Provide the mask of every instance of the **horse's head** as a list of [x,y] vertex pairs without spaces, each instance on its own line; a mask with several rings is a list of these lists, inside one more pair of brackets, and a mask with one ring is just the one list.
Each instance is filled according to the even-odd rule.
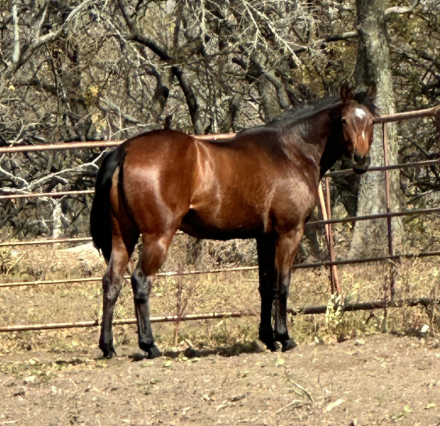
[[342,85],[340,91],[340,95],[342,103],[342,125],[343,137],[345,142],[344,155],[352,160],[352,167],[355,173],[361,174],[366,171],[370,163],[369,151],[373,138],[374,117],[375,113],[374,108],[368,106],[360,100],[359,101],[348,85]]

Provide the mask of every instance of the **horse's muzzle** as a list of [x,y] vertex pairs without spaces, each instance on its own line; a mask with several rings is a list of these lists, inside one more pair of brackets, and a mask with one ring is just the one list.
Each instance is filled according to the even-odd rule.
[[357,174],[362,174],[366,172],[370,164],[371,160],[369,155],[365,155],[367,156],[354,158],[354,162],[352,166],[353,171]]

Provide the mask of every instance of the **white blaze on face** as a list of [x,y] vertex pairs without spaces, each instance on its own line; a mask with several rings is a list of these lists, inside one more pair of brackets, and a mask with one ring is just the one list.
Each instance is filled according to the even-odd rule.
[[355,116],[361,119],[365,117],[366,116],[366,112],[361,108],[356,108],[355,111]]

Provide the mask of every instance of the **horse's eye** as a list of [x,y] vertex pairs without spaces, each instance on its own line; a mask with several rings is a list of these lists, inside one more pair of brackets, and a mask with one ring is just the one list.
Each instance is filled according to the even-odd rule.
[[347,122],[345,118],[342,118],[341,121],[343,125],[347,124]]

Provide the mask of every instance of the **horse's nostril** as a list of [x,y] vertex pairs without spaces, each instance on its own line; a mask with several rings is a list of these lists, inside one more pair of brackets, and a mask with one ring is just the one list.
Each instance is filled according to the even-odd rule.
[[359,154],[355,153],[353,157],[353,158],[355,162],[359,162],[361,159],[362,158]]

